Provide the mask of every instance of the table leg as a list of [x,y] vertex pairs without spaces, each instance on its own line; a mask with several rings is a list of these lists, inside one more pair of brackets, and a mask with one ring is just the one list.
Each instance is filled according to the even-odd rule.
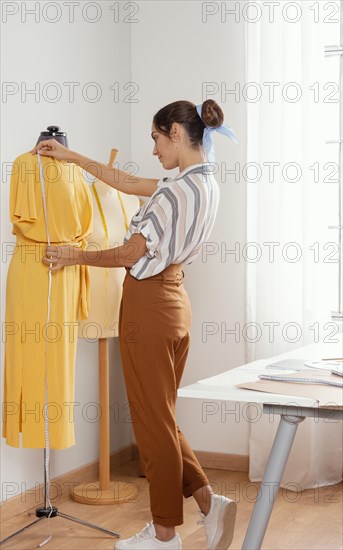
[[260,549],[278,491],[282,476],[286,466],[288,458],[299,423],[304,420],[304,417],[300,417],[288,415],[281,415],[279,426],[275,438],[261,485],[243,544],[242,550],[256,550]]

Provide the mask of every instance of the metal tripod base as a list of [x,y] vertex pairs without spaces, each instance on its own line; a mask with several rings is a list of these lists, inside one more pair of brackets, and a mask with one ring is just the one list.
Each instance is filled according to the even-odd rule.
[[114,531],[109,530],[99,526],[60,512],[58,510],[55,506],[51,508],[37,508],[36,513],[37,519],[26,526],[18,530],[1,541],[0,540],[0,544],[4,544],[4,543],[35,525],[43,519],[48,518],[52,518],[58,516],[80,524],[100,531],[106,534],[119,538],[121,535]]

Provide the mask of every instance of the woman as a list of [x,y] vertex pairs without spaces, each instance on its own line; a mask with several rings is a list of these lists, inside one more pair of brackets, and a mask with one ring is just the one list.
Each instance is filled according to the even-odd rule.
[[236,140],[234,132],[223,123],[223,112],[215,100],[207,100],[199,106],[187,101],[176,101],[159,110],[153,118],[151,138],[155,141],[153,152],[166,170],[180,168],[177,177],[164,179],[133,178],[121,170],[96,162],[66,148],[53,139],[41,142],[31,151],[77,164],[109,185],[125,193],[151,197],[134,216],[124,240],[124,245],[99,252],[78,250],[71,246],[48,246],[43,261],[53,271],[76,264],[103,267],[125,267],[127,271],[123,286],[119,323],[120,346],[122,362],[134,433],[142,457],[149,486],[152,520],[138,534],[116,543],[115,549],[150,550],[156,548],[181,549],[181,540],[174,527],[183,523],[183,497],[193,496],[198,503],[209,549],[227,549],[232,541],[237,504],[223,496],[214,494],[207,478],[175,420],[175,403],[189,348],[190,337],[191,311],[188,296],[183,286],[182,263],[191,264],[201,251],[202,243],[209,238],[215,219],[219,202],[219,189],[210,162],[205,160],[205,155],[213,157],[211,134],[214,129]]

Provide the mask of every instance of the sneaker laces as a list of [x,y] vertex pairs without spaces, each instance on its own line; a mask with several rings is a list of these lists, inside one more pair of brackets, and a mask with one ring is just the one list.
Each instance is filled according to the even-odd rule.
[[132,542],[137,542],[145,539],[152,535],[153,537],[154,535],[150,527],[153,525],[150,523],[146,523],[145,527],[138,533],[132,536],[129,540]]

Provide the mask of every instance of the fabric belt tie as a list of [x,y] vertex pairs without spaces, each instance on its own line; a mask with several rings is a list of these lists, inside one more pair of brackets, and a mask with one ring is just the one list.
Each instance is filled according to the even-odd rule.
[[[89,314],[90,304],[90,282],[89,269],[88,265],[80,265],[80,291],[79,308],[80,316],[81,320],[87,319]],[[80,242],[82,250],[87,250],[87,241],[84,239]]]
[[[88,265],[83,265],[79,265],[80,271],[80,283],[79,306],[79,315],[81,320],[84,320],[88,318],[90,306],[90,282],[89,269]],[[51,243],[51,245],[55,245],[59,246],[68,245],[79,247],[84,251],[87,250],[87,244],[88,244],[86,239],[82,239],[81,241],[77,241],[57,243]]]
[[[80,265],[80,284],[79,305],[80,319],[84,320],[88,318],[90,307],[90,282],[89,269],[88,265]],[[82,250],[87,250],[88,243],[86,239],[83,239],[79,241],[57,242],[51,242],[50,244],[53,246],[58,246],[69,245],[82,248]],[[48,245],[47,241],[34,241],[23,238],[21,235],[17,235],[17,246],[29,246],[38,245],[44,247]],[[45,255],[45,250],[41,252]]]

